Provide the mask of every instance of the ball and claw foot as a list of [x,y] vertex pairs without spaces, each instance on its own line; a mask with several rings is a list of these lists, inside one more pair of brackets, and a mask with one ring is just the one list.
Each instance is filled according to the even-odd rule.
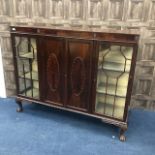
[[119,140],[123,142],[126,141],[126,136],[124,135],[120,135],[119,139],[121,139]]
[[124,142],[125,140],[126,142],[126,135],[125,137],[124,132],[127,130],[125,129],[121,129],[120,132],[120,136],[119,137],[120,141]]
[[23,109],[19,107],[15,110],[18,112],[22,112],[23,110]]
[[18,107],[16,111],[18,112],[22,112],[23,111],[22,102],[23,101],[17,100],[16,101],[17,105],[18,103]]

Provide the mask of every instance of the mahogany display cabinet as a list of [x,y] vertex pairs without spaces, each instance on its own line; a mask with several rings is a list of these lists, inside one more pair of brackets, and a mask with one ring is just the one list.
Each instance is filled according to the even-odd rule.
[[120,129],[120,135],[119,137],[121,141],[125,141],[125,137],[124,133],[127,129],[127,119],[133,83],[139,35],[135,33],[114,32],[102,31],[67,29],[50,28],[40,27],[32,27],[10,26],[12,45],[14,57],[15,73],[17,90],[16,101],[19,105],[17,111],[19,112],[23,110],[22,101],[28,101],[49,106],[98,118],[104,122],[118,126]]

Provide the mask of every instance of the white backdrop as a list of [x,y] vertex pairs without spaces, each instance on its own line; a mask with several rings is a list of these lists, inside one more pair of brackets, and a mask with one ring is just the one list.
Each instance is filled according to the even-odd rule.
[[5,83],[4,80],[3,68],[2,59],[1,46],[0,47],[0,97],[6,97]]

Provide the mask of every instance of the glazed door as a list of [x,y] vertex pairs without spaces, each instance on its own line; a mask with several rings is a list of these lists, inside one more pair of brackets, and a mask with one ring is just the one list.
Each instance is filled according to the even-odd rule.
[[128,86],[131,86],[131,83],[129,85],[129,81],[131,82],[131,72],[133,69],[133,56],[136,57],[135,53],[133,52],[134,50],[133,46],[129,45],[112,44],[112,43],[101,42],[98,46],[98,57],[97,74],[96,93],[95,91],[96,97],[95,106],[94,111],[96,114],[109,116],[110,117],[122,120],[124,119],[125,110],[127,105],[127,102],[130,101],[129,96],[131,96],[127,94],[131,93],[131,90]]
[[17,91],[18,95],[23,97],[36,99],[38,100],[40,99],[39,90],[39,85],[38,70],[37,51],[38,53],[37,46],[37,39],[32,36],[28,35],[22,36],[24,35],[12,35],[13,46],[15,62],[16,75]]
[[67,99],[66,106],[75,109],[85,111],[89,111],[90,106],[89,105],[90,94],[91,84],[91,70],[92,56],[93,42],[91,41],[82,40],[74,39],[68,39],[67,42],[67,59],[68,57],[67,63],[68,61],[67,68],[67,75],[68,79],[67,84],[68,88],[67,95]]
[[64,57],[65,51],[64,40],[60,38],[50,37],[46,37],[39,40],[39,55],[38,53],[39,60],[39,64],[38,64],[40,72],[40,90],[41,100],[50,104],[63,105],[64,103]]

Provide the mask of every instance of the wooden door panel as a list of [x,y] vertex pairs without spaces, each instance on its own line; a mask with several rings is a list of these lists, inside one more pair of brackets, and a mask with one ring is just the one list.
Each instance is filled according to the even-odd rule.
[[71,107],[72,108],[84,111],[88,111],[89,109],[89,104],[91,79],[91,71],[92,51],[92,47],[93,45],[91,41],[88,41],[72,39],[67,41],[68,61],[68,74],[67,72],[68,80],[68,97],[67,106]]
[[43,101],[48,102],[54,104],[63,105],[64,101],[63,90],[64,92],[64,77],[63,79],[64,73],[64,50],[64,42],[62,39],[54,38],[45,38],[47,39],[42,39],[40,40],[42,47],[42,51],[40,51],[39,57],[41,61],[40,65],[39,65],[41,72],[40,76],[41,82],[41,92],[42,96],[41,97]]

